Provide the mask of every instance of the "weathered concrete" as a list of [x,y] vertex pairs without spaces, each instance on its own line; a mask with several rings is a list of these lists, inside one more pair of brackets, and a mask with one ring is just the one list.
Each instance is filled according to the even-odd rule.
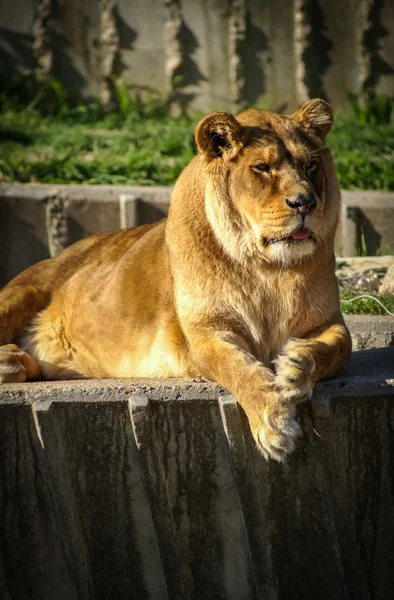
[[166,187],[120,186],[99,185],[89,186],[55,185],[18,185],[0,184],[0,286],[4,285],[18,273],[32,264],[54,255],[65,247],[93,233],[114,230],[124,227],[131,227],[154,222],[167,215],[172,188]]
[[2,197],[0,203],[0,285],[4,285],[8,280],[22,270],[33,264],[50,256],[46,216],[46,203],[52,198],[51,194],[45,195],[39,190],[31,190],[27,196],[11,193]]
[[[168,212],[172,187],[90,185],[73,185],[29,184],[0,184],[0,286],[5,284],[21,271],[36,262],[54,255],[68,245],[92,233],[136,226],[146,223],[152,223],[166,216]],[[383,347],[394,344],[394,330],[393,319],[386,317],[361,317],[347,317],[355,349],[367,349],[375,347]],[[378,210],[373,230],[381,228],[382,235],[392,235],[386,232],[394,226],[394,195],[371,191],[371,201],[367,192],[344,192],[345,200],[355,206],[358,201],[362,210],[381,198],[387,212],[386,221],[378,218]],[[390,256],[346,258],[352,269],[388,268],[394,259]],[[345,235],[341,229],[339,240]]]
[[[168,212],[172,187],[91,185],[23,184],[0,184],[0,257],[0,285],[4,284],[24,268],[59,251],[64,247],[92,233],[136,226],[146,223],[152,223],[166,216]],[[394,253],[394,193],[367,191],[343,191],[343,211],[336,241],[336,249],[343,257],[357,254],[363,235],[368,252],[374,256],[377,251]]]
[[382,348],[390,346],[394,347],[394,317],[387,316],[365,315],[345,315],[345,321],[350,331],[354,350],[363,350],[377,348]]
[[382,293],[390,293],[394,295],[394,261],[393,264],[389,267],[383,280],[382,285],[380,289]]
[[394,253],[394,194],[390,192],[366,190],[351,191],[342,190],[342,201],[343,207],[337,239],[337,250],[344,256],[356,255],[358,250],[362,249],[362,238],[364,238],[367,254],[374,255],[379,251],[383,254]]
[[382,255],[384,256],[341,257],[337,257],[336,262],[336,274],[338,281],[340,290],[349,290],[361,293],[376,291],[383,293],[394,293],[393,277],[394,273],[394,255]]
[[394,89],[394,8],[391,0],[295,0],[278,0],[264,3],[253,0],[164,0],[160,2],[153,0],[85,0],[68,0],[66,5],[48,0],[7,0],[0,4],[2,76],[9,79],[11,73],[25,69],[39,68],[45,75],[55,76],[73,96],[100,97],[107,106],[116,101],[114,81],[119,79],[143,93],[149,90],[169,97],[182,110],[192,107],[207,111],[216,109],[229,110],[248,104],[292,110],[304,99],[318,95],[330,99],[336,108],[348,108],[346,93],[366,94],[372,91],[392,96]]
[[299,409],[304,433],[294,454],[283,465],[265,461],[256,450],[245,419],[234,399],[217,385],[201,380],[95,380],[3,385],[0,389],[0,466],[2,477],[0,508],[2,527],[0,597],[32,600],[118,598],[224,599],[366,599],[386,600],[394,595],[394,454],[394,348],[354,353],[348,366],[338,378],[318,384],[312,403]]

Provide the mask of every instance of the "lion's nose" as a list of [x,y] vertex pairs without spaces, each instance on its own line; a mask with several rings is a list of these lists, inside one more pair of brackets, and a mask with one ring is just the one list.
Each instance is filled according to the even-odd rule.
[[293,200],[286,199],[286,204],[291,208],[297,210],[301,214],[306,214],[315,208],[317,204],[316,198],[313,192],[306,194],[300,194]]

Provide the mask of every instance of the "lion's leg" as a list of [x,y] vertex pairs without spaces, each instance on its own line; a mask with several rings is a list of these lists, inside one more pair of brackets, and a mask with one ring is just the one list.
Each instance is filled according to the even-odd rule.
[[50,301],[54,285],[54,276],[57,266],[58,257],[44,260],[26,269],[19,274],[4,287],[0,292],[0,345],[15,342],[26,327],[35,315],[46,307]]
[[18,383],[36,379],[39,379],[41,375],[41,370],[36,360],[29,354],[22,350],[16,344],[9,344],[0,346],[0,383]]
[[305,400],[311,397],[314,385],[318,381],[336,374],[346,364],[351,352],[351,337],[343,322],[335,324],[308,336],[307,339],[290,339],[285,346],[281,354],[275,362],[276,371],[275,384],[284,396],[297,402]]
[[11,282],[0,293],[0,344],[7,344],[16,341],[19,335],[35,315],[46,306],[51,295],[46,291],[32,285],[25,285]]
[[27,353],[19,348],[15,343],[33,318],[38,312],[45,308],[50,300],[50,274],[52,261],[47,260],[28,268],[16,277],[0,291],[0,383],[21,382],[40,378],[41,370],[35,359]]
[[222,385],[232,393],[247,415],[253,436],[260,451],[266,458],[270,457],[281,462],[294,448],[296,439],[301,432],[300,428],[295,419],[295,403],[285,399],[277,389],[275,385],[275,377],[273,371],[266,367],[248,352],[247,342],[230,332],[216,331],[208,328],[194,326],[187,331],[187,337],[192,349],[195,365],[201,375],[217,382]]

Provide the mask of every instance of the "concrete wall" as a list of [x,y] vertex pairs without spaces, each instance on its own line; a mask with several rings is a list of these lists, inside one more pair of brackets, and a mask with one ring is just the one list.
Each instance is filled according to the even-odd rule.
[[[0,287],[6,283],[18,273],[32,264],[56,254],[70,244],[92,233],[151,223],[165,217],[168,211],[172,187],[153,187],[88,185],[14,184],[0,184]],[[343,210],[336,245],[341,255],[351,256],[357,254],[357,249],[361,247],[361,239],[364,234],[368,253],[374,256],[380,248],[383,255],[388,251],[394,252],[394,194],[385,192],[354,192],[344,191],[343,196]]]
[[192,106],[207,112],[214,109],[235,110],[246,105],[263,105],[271,109],[291,110],[308,97],[321,96],[327,98],[338,108],[347,105],[346,92],[365,93],[373,91],[390,95],[394,94],[394,5],[391,0],[282,0],[263,2],[257,0],[86,0],[4,0],[0,5],[0,41],[1,75],[8,78],[14,71],[36,68],[59,79],[74,96],[98,97],[109,106],[115,99],[114,79],[121,79],[140,90],[150,90],[169,97],[180,111]]
[[353,353],[351,362],[340,378],[319,384],[311,404],[301,408],[300,415],[304,434],[294,454],[283,464],[267,462],[258,454],[243,415],[234,400],[222,389],[210,382],[187,380],[121,380],[15,384],[0,387],[0,511],[1,533],[0,556],[0,597],[5,600],[103,600],[108,599],[237,600],[334,600],[386,600],[394,596],[394,348]]
[[16,185],[0,184],[0,287],[19,272],[38,261],[54,256],[67,246],[90,234],[100,231],[109,231],[158,221],[167,215],[172,188],[164,187],[143,187],[96,185],[92,186],[52,185]]

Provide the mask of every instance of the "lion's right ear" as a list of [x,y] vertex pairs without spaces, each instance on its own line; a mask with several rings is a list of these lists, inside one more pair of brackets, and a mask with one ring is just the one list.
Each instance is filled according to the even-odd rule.
[[328,134],[332,127],[334,120],[332,107],[328,103],[321,99],[315,98],[304,103],[290,116],[300,125],[302,129],[313,136],[319,137],[325,143]]
[[196,127],[194,132],[196,144],[199,152],[208,161],[221,156],[225,150],[230,150],[233,157],[240,150],[243,144],[244,135],[242,126],[231,114],[224,112],[216,112],[202,119]]

